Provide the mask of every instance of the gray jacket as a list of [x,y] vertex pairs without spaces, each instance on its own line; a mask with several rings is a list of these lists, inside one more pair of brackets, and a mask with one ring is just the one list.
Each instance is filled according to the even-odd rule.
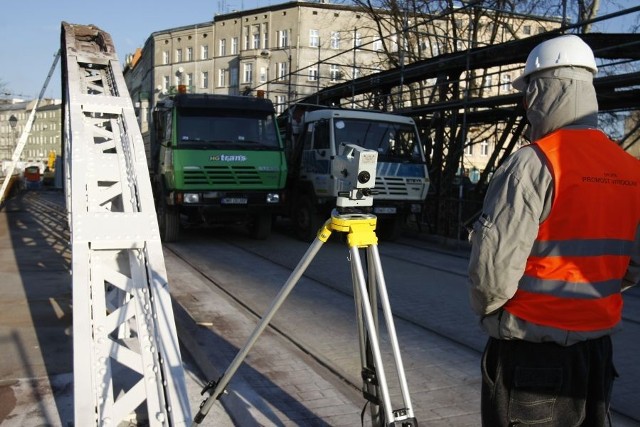
[[[518,283],[524,272],[525,264],[538,232],[539,225],[549,214],[553,198],[553,179],[540,153],[532,146],[525,146],[506,159],[494,174],[487,191],[481,216],[474,225],[470,238],[472,246],[469,268],[471,307],[480,317],[481,325],[490,336],[501,339],[521,339],[534,342],[555,342],[561,345],[567,345],[613,333],[619,326],[610,330],[593,332],[566,331],[525,321],[505,311],[502,307],[516,292]],[[597,104],[591,73],[583,69],[559,68],[533,74],[525,92],[531,139],[534,141],[560,128],[597,128]],[[632,258],[621,286],[622,290],[640,283],[640,226],[639,222]]]

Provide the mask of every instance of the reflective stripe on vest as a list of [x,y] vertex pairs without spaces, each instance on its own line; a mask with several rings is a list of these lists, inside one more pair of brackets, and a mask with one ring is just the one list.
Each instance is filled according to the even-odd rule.
[[566,330],[591,331],[613,328],[620,320],[622,307],[621,282],[628,265],[637,227],[640,220],[640,162],[625,153],[602,133],[594,130],[560,130],[540,140],[536,144],[545,157],[554,182],[554,201],[548,217],[541,225],[515,296],[504,306],[507,311],[527,321]]

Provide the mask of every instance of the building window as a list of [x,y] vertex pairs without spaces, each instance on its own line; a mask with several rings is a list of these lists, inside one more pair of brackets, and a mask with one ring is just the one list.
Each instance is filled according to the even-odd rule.
[[395,34],[390,37],[390,49],[392,52],[396,52],[398,51],[398,47],[397,34],[396,36]]
[[467,140],[467,141],[464,148],[464,154],[468,156],[472,156],[473,154],[473,146],[470,141]]
[[486,88],[491,88],[493,84],[493,82],[492,75],[485,75],[484,80],[485,89]]
[[205,89],[208,88],[209,84],[209,73],[205,71],[201,73],[201,87]]
[[191,62],[192,60],[193,62],[193,49],[192,47],[188,47],[187,50],[187,61]]
[[280,114],[284,112],[286,105],[286,100],[285,96],[281,95],[277,95],[276,97],[275,95],[275,109],[277,114]]
[[182,62],[183,60],[183,58],[182,53],[183,55],[182,49],[176,49],[176,62]]
[[355,33],[354,43],[353,47],[355,48],[359,48],[361,46],[362,42],[361,34],[358,32]]
[[236,87],[238,86],[239,76],[239,69],[235,67],[230,69],[229,78],[230,79],[229,83],[230,87]]
[[226,39],[220,39],[219,44],[219,56],[225,56],[226,54]]
[[338,32],[332,32],[331,35],[331,48],[334,49],[339,49],[340,47],[340,33]]
[[163,91],[167,91],[169,87],[169,76],[163,76]]
[[523,33],[526,35],[530,35],[531,33],[531,25],[524,25],[523,28]]
[[267,68],[265,67],[260,67],[259,81],[262,83],[266,82],[267,80]]
[[511,91],[511,76],[507,74],[503,74],[501,77],[501,90],[507,92]]
[[191,87],[193,83],[193,74],[191,73],[187,73],[186,76],[185,84],[189,87]]
[[485,140],[480,143],[480,147],[481,153],[480,151],[481,156],[488,156],[489,152],[489,145],[487,141]]
[[232,39],[231,54],[233,55],[237,55],[238,53],[239,45],[238,41],[238,37],[233,37]]
[[219,70],[218,79],[218,87],[225,87],[226,85],[226,71],[225,69],[221,69]]
[[278,47],[281,48],[285,48],[289,46],[289,30],[280,30],[282,31],[278,31]]
[[312,64],[308,69],[308,81],[316,81],[318,78],[318,64]]
[[201,59],[206,60],[204,59],[208,59],[209,55],[209,52],[208,45],[202,45],[201,48]]
[[244,50],[248,50],[250,45],[249,46],[250,40],[250,27],[246,26],[244,28],[244,44],[243,48]]
[[255,25],[257,26],[253,26],[252,39],[252,48],[255,49],[259,49],[260,47],[260,38],[261,40],[260,33],[260,25]]
[[253,79],[253,64],[251,63],[248,63],[244,64],[244,76],[243,83],[252,83]]
[[288,63],[286,62],[279,62],[281,63],[277,63],[277,79],[281,81],[285,79],[288,74]]
[[263,47],[264,49],[268,49],[269,47],[269,39],[268,28],[268,24],[264,23],[263,26]]
[[360,68],[355,67],[354,69],[353,67],[353,79],[356,79],[360,77],[361,76],[361,72]]
[[339,75],[341,74],[338,65],[333,64],[331,65],[330,66],[330,80],[331,82],[335,82],[339,80],[341,76]]
[[380,38],[377,38],[373,41],[372,48],[375,51],[382,51],[383,49],[382,42]]
[[169,64],[169,51],[163,51],[162,56],[162,63],[166,65],[167,64]]
[[315,29],[310,29],[309,36],[309,46],[312,47],[319,47],[320,41],[319,30]]

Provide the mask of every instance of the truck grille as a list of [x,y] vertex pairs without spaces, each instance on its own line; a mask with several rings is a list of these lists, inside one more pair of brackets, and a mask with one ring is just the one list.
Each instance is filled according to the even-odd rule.
[[404,179],[399,177],[384,177],[376,176],[375,189],[378,193],[378,196],[385,196],[389,197],[406,196],[408,195],[407,185],[405,183]]
[[218,185],[222,186],[229,185],[261,185],[263,182],[256,168],[252,166],[206,166],[198,170],[183,170],[185,185]]

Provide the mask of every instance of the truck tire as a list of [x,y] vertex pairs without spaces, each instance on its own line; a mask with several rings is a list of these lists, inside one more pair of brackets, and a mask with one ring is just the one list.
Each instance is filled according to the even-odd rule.
[[271,232],[273,219],[271,214],[258,214],[253,217],[249,226],[249,231],[251,237],[257,240],[265,240],[270,236]]
[[301,197],[296,204],[294,216],[294,227],[297,238],[306,242],[310,242],[314,240],[319,230],[323,223],[323,220],[318,213],[316,208],[310,197]]
[[178,241],[180,229],[180,215],[178,209],[172,206],[167,205],[166,198],[162,195],[159,199],[156,209],[157,213],[159,230],[161,239],[164,242],[173,242]]

